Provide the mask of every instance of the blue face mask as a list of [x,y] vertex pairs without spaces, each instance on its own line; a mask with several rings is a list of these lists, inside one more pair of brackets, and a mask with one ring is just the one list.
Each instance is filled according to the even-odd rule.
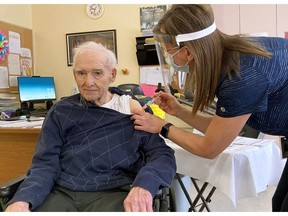
[[177,73],[178,80],[177,78],[178,82],[178,85],[180,89],[184,89],[186,81],[186,79],[189,73],[189,66],[188,64],[181,66],[175,65],[177,64],[172,63],[172,67],[173,67],[175,71],[175,76]]
[[174,70],[174,75],[178,76],[177,77],[178,83],[178,85],[180,89],[184,89],[186,81],[186,79],[189,73],[189,61],[184,65],[178,66],[174,61],[174,56],[181,50],[180,48],[177,52],[172,55],[169,55],[169,63]]

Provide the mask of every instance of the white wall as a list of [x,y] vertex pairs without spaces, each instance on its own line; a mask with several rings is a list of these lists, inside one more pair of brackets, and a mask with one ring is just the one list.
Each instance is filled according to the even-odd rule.
[[218,29],[227,34],[239,34],[240,30],[239,26],[240,24],[240,14],[239,16],[240,10],[240,5],[238,4],[228,4],[224,5],[220,4],[214,4],[210,6],[212,6],[214,13],[215,22],[217,26]]
[[[23,27],[30,29],[32,29],[32,20],[31,5],[29,4],[18,4],[20,5],[14,4],[6,4],[4,5],[0,5],[0,20],[8,23]],[[1,30],[1,25],[0,28]]]
[[227,4],[225,5],[217,4],[212,5],[214,12],[216,23],[218,28],[222,31],[228,34],[235,34],[242,33],[240,34],[256,33],[267,32],[269,36],[273,36],[284,37],[284,32],[288,30],[288,22],[287,24],[288,16],[288,4]]
[[263,5],[254,5],[250,4],[252,5],[240,5],[240,33],[245,33],[264,32],[268,32],[269,37],[270,36],[276,36],[277,32],[276,13],[276,5],[269,4]]
[[288,4],[279,4],[281,5],[277,5],[276,9],[277,11],[276,16],[276,20],[277,36],[282,37],[284,37],[284,32],[288,32],[288,12]]

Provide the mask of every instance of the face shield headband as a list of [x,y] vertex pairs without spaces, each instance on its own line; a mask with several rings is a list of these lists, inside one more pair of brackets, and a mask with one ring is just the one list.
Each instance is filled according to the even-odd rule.
[[167,91],[173,93],[177,92],[184,93],[185,88],[187,79],[189,75],[189,67],[188,62],[181,65],[177,64],[177,53],[181,49],[180,44],[182,42],[191,41],[199,39],[211,34],[216,30],[216,25],[214,21],[212,25],[202,30],[196,32],[190,33],[185,34],[173,35],[166,34],[161,32],[159,28],[154,28],[153,33],[159,62],[162,72],[165,89]]

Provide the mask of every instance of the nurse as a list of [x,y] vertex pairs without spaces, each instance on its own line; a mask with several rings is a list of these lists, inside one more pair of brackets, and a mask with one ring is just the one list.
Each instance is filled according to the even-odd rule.
[[[272,37],[248,37],[244,35],[228,35],[220,31],[216,26],[212,9],[210,5],[174,5],[167,11],[153,31],[158,57],[163,74],[166,91],[156,93],[154,97],[155,103],[167,113],[182,120],[206,135],[201,136],[181,129],[164,120],[143,111],[138,111],[132,117],[136,129],[160,134],[192,153],[199,156],[212,159],[225,150],[237,136],[245,124],[257,130],[267,134],[284,136],[283,141],[288,135],[288,39]],[[272,211],[288,211],[288,165],[286,165],[273,199]],[[180,104],[174,96],[167,91],[171,90],[181,92],[192,91],[194,96],[194,104],[192,110]],[[206,115],[201,112],[215,102],[216,100],[216,111],[214,116]]]

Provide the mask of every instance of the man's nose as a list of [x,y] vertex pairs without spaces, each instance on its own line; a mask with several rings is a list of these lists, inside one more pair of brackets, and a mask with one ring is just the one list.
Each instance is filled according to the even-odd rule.
[[92,74],[93,73],[87,73],[87,76],[85,78],[85,83],[90,85],[94,84],[95,79]]

